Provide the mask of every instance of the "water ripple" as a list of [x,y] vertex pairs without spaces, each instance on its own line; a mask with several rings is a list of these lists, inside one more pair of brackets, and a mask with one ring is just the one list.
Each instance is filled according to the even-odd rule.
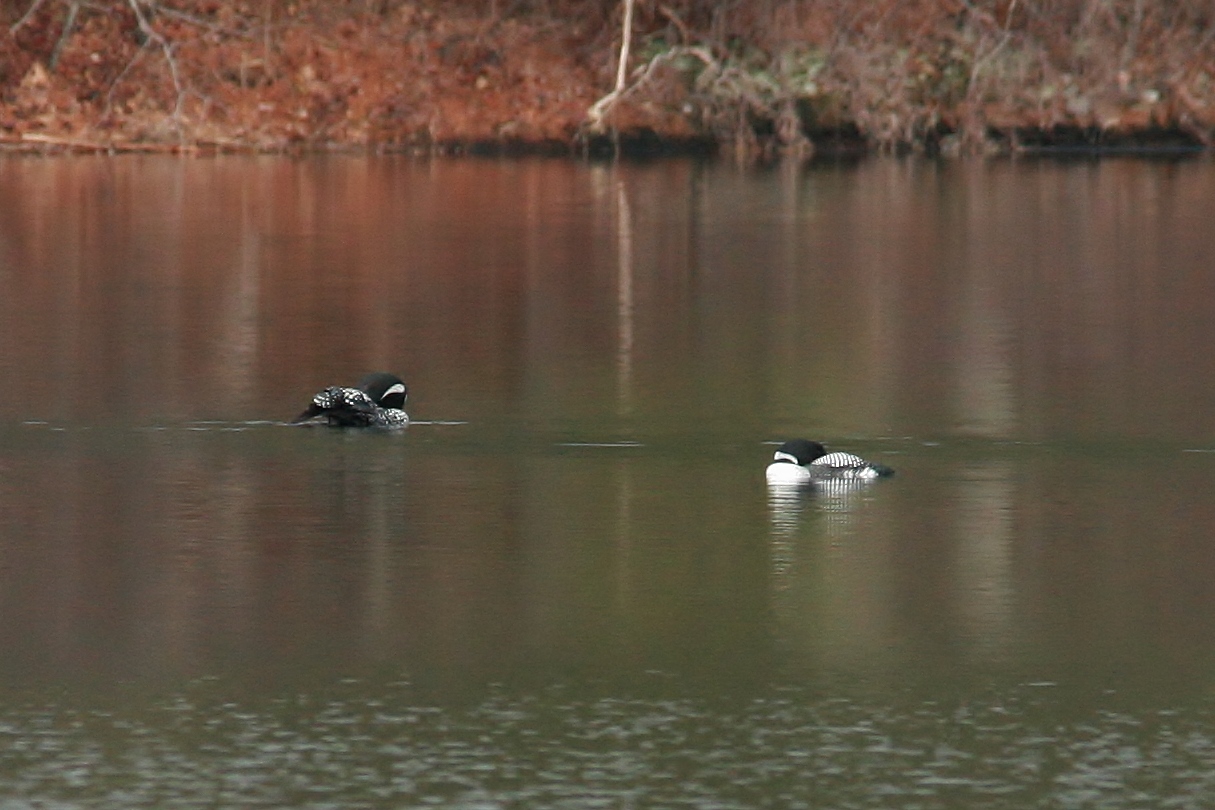
[[950,707],[931,702],[902,706],[790,694],[720,706],[695,699],[577,699],[558,690],[528,695],[493,694],[477,705],[453,709],[414,704],[407,691],[321,701],[305,695],[256,708],[182,697],[138,713],[88,712],[49,707],[5,711],[0,718],[0,793],[52,807],[378,807],[387,804],[465,808],[595,808],[639,806],[686,808],[817,807],[852,808],[1029,807],[1203,807],[1215,802],[1215,713],[1209,705],[1200,710],[1133,712],[1094,710],[1065,723],[1040,690],[1021,689],[989,701]]

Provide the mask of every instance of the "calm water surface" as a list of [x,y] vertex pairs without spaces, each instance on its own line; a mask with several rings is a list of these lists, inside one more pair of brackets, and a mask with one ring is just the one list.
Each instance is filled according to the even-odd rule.
[[[620,168],[542,161],[8,158],[0,172],[0,807],[905,808],[1210,808],[1215,795],[1215,169],[1209,162],[946,163],[888,162],[753,172],[676,161]],[[394,436],[286,426],[315,390],[376,369],[396,370],[410,382],[412,427]],[[762,478],[774,441],[813,437],[895,466],[897,477],[851,493],[770,497]]]

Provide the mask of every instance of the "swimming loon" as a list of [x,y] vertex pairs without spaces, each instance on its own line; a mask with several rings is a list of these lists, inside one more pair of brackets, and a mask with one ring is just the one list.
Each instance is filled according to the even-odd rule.
[[403,381],[394,375],[382,371],[366,375],[355,388],[334,386],[322,390],[313,397],[310,406],[293,421],[300,423],[319,423],[339,427],[361,427],[394,428],[406,427],[410,419],[403,409],[407,396],[407,388]]
[[871,463],[853,454],[842,452],[827,452],[821,443],[802,439],[795,439],[783,443],[774,454],[774,461],[767,467],[766,474],[767,482],[771,485],[803,485],[818,482],[843,481],[862,481],[894,475],[893,469],[880,464]]

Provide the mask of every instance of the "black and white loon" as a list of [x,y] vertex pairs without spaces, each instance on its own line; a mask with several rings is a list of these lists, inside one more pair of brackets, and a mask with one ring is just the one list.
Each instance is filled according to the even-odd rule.
[[402,428],[408,424],[409,418],[404,409],[408,393],[405,383],[394,375],[382,371],[366,375],[354,388],[336,386],[328,387],[315,395],[308,408],[293,421],[299,423],[322,424],[338,427]]
[[803,439],[795,439],[783,443],[774,454],[774,461],[767,467],[766,474],[767,482],[771,485],[805,485],[817,482],[840,481],[861,481],[894,475],[894,469],[867,461],[858,456],[843,452],[827,452],[821,443]]

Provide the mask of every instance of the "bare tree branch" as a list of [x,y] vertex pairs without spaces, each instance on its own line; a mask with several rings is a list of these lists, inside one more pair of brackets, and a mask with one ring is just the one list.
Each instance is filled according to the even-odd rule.
[[174,112],[175,123],[180,131],[180,116],[186,93],[182,86],[177,64],[173,50],[173,46],[161,33],[151,26],[143,12],[141,0],[127,0],[134,14],[140,30],[150,42],[157,44],[164,54],[167,63],[177,96]]
[[79,10],[80,2],[69,2],[68,7],[68,12],[62,32],[57,40],[48,63],[48,69],[53,72],[55,69],[61,55],[63,48],[70,36],[75,24],[75,20]]
[[16,21],[9,29],[11,34],[15,34],[18,30],[26,24],[31,17],[35,14],[46,0],[34,0],[30,7],[21,18]]

